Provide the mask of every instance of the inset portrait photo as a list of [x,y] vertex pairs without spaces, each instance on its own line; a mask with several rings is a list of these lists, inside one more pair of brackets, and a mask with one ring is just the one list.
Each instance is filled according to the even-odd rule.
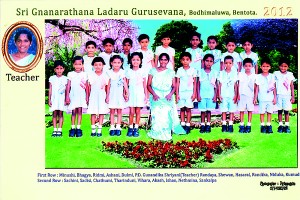
[[6,32],[2,42],[2,52],[4,56],[4,59],[11,69],[17,72],[23,73],[28,71],[32,69],[37,65],[41,58],[43,50],[43,44],[40,32],[38,30],[34,25],[28,22],[22,21],[14,24],[10,26]]

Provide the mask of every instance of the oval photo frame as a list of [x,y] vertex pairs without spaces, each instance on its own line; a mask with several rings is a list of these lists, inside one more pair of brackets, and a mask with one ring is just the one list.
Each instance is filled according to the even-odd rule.
[[[29,71],[36,67],[36,66],[39,62],[42,56],[43,50],[43,42],[42,37],[39,31],[36,26],[29,22],[25,21],[20,21],[11,25],[7,30],[4,35],[2,42],[2,51],[4,59],[8,66],[13,70],[20,73],[24,73]],[[9,53],[9,41],[12,36],[17,29],[27,29],[32,33],[36,40],[36,53],[34,58],[29,64],[22,66],[21,66],[15,63],[15,62],[12,58]]]

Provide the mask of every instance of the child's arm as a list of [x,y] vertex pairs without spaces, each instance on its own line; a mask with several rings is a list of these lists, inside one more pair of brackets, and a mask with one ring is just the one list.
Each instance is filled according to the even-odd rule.
[[238,88],[237,81],[234,85],[234,95],[233,100],[236,105],[238,98],[238,89],[237,91]]
[[273,101],[273,105],[275,105],[277,101],[276,97],[277,97],[276,89],[276,85],[274,82],[274,88],[273,93],[274,97],[272,103]]
[[258,86],[255,82],[255,85],[254,90],[255,90],[254,94],[254,98],[253,103],[256,104],[258,103],[257,98],[258,97],[259,85]]
[[199,102],[201,101],[200,86],[201,82],[200,84],[200,78],[198,75],[197,79],[196,83],[197,81],[196,85],[197,99],[198,103]]
[[255,74],[258,74],[258,65],[257,64],[253,67],[255,67]]
[[236,83],[236,95],[237,93],[236,101],[238,102],[240,100],[239,87],[239,79]]
[[193,77],[193,94],[191,98],[192,98],[192,100],[193,102],[196,98],[197,100],[197,77]]
[[160,98],[159,97],[154,91],[152,88],[152,85],[151,87],[153,77],[150,73],[148,76],[147,88],[149,92],[153,95],[153,100],[156,101]]
[[146,77],[143,77],[143,85],[145,98],[144,101],[147,102],[149,97],[147,95],[147,88]]
[[219,80],[218,83],[218,96],[220,101],[222,102],[223,99],[221,95],[221,90],[222,84]]
[[155,65],[154,60],[152,58],[151,63],[151,64],[154,69]]
[[66,105],[69,105],[70,103],[70,97],[69,97],[71,85],[71,80],[68,80],[68,81],[66,89],[66,96],[65,101]]
[[158,65],[158,60],[159,56],[157,55],[155,55],[154,67],[157,67]]
[[175,76],[172,80],[172,87],[171,85],[172,89],[170,92],[165,98],[169,101],[172,99],[172,95],[173,95],[176,89],[176,85]]
[[125,77],[123,78],[124,84],[123,88],[124,86],[125,95],[124,93],[124,98],[126,102],[129,100],[129,94],[128,85]]
[[52,93],[52,86],[51,82],[49,82],[49,86],[48,97],[48,104],[51,108],[52,105],[52,101],[51,99]]
[[292,80],[290,85],[291,93],[291,101],[290,99],[291,103],[293,103],[295,102],[294,89],[294,85]]
[[220,66],[220,71],[224,70],[224,62],[222,60]]
[[106,89],[106,97],[105,101],[108,105],[109,101],[110,87],[110,83],[111,81],[109,78],[108,83]]
[[178,76],[176,79],[176,101],[177,103],[180,99],[179,92],[180,83],[180,79]]
[[172,62],[173,70],[175,70],[175,67],[174,56],[171,56],[170,60],[171,64]]
[[88,105],[89,103],[89,99],[91,91],[91,86],[87,81],[86,88],[86,101]]
[[242,62],[238,62],[237,65],[238,63],[238,72],[241,72],[242,66]]
[[217,102],[218,92],[218,83],[216,80],[216,87],[214,87],[214,93],[213,102]]

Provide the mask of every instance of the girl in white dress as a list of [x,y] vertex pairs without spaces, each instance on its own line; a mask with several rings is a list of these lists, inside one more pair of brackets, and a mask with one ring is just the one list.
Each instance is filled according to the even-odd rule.
[[[111,68],[107,73],[109,79],[107,88],[106,101],[110,110],[110,124],[111,122],[110,135],[113,136],[113,135],[120,136],[121,134],[121,127],[122,113],[122,109],[125,108],[125,100],[127,103],[129,94],[128,91],[128,87],[125,76],[125,72],[122,68],[123,63],[123,59],[122,57],[118,55],[113,55],[110,60],[110,64]],[[115,127],[114,116],[115,112],[117,112],[117,123]]]
[[[57,137],[61,137],[62,135],[63,115],[63,112],[66,111],[65,102],[65,94],[66,86],[68,81],[67,77],[63,75],[64,69],[65,69],[62,61],[58,60],[54,62],[54,70],[56,74],[56,75],[51,76],[49,79],[49,87],[48,104],[50,107],[50,111],[54,112],[53,113],[53,118],[52,120],[54,129],[52,135],[54,137],[59,136]],[[58,125],[58,129],[57,126],[57,120],[59,121]]]
[[[83,67],[84,61],[82,57],[80,56],[75,56],[73,59],[73,66],[75,70],[68,73],[67,78],[68,76],[68,81],[66,93],[66,104],[70,106],[68,106],[68,110],[72,110],[71,123],[71,128],[69,132],[69,136],[72,137],[81,137],[82,135],[82,130],[80,129],[82,117],[82,110],[83,108],[87,108],[87,101],[88,101],[86,93],[87,91],[87,76],[86,72],[83,72]],[[75,130],[75,128],[76,116],[77,118],[77,125]]]
[[[91,125],[92,131],[91,136],[95,136],[99,137],[102,136],[102,127],[104,116],[104,115],[108,113],[108,106],[106,102],[105,103],[106,93],[106,89],[108,82],[108,78],[105,72],[103,72],[103,68],[105,64],[105,63],[102,57],[95,57],[92,62],[92,65],[95,71],[92,73],[88,74],[88,91],[87,95],[89,100],[88,101],[88,108],[87,113],[91,114]],[[99,124],[98,128],[97,133],[96,135],[96,127],[95,125],[96,119],[97,116],[99,120]]]
[[[145,106],[145,102],[147,101],[146,94],[147,94],[146,81],[146,77],[147,75],[145,71],[141,68],[142,64],[143,54],[140,52],[135,52],[131,54],[130,59],[130,68],[126,73],[126,77],[128,82],[129,88],[129,95],[130,93],[128,104],[126,104],[130,107],[129,118],[129,127],[128,131],[127,136],[131,137],[132,136],[137,137],[139,136],[138,129],[140,121],[140,114],[141,108]],[[134,115],[136,116],[134,128],[133,125],[133,121]]]

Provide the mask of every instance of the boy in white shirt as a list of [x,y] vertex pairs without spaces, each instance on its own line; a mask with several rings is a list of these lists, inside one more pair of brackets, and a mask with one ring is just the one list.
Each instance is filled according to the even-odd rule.
[[227,52],[223,53],[221,59],[221,70],[224,70],[225,66],[224,67],[224,62],[223,62],[225,57],[229,55],[233,57],[234,61],[232,70],[234,70],[238,72],[240,72],[242,63],[242,61],[239,54],[238,53],[234,51],[236,47],[236,43],[234,39],[230,38],[226,41],[226,46]]
[[104,59],[105,63],[105,65],[103,69],[104,72],[107,72],[110,68],[110,59],[113,55],[117,55],[117,54],[113,52],[114,48],[115,41],[111,38],[105,38],[102,43],[102,44],[104,48],[104,52],[102,52],[98,55],[100,56]]
[[[292,105],[295,101],[294,92],[294,88],[293,81],[295,81],[295,77],[294,77],[293,73],[287,71],[289,67],[289,61],[286,59],[281,59],[279,62],[279,71],[275,71],[274,73],[276,84],[277,98],[278,118],[279,122],[278,133],[290,133],[291,131],[289,125],[289,111],[292,110]],[[282,118],[283,114],[284,111],[285,119],[285,126],[283,126]]]
[[95,56],[96,49],[97,51],[96,47],[96,43],[93,41],[87,41],[85,46],[86,46],[85,50],[87,54],[83,56],[84,62],[84,66],[83,71],[87,73],[88,74],[94,71],[94,69],[91,63],[92,63],[93,59],[97,56]]
[[[251,58],[253,61],[253,66],[254,66],[251,71],[251,73],[253,73],[257,74],[258,72],[258,68],[257,64],[258,60],[258,56],[257,53],[251,51],[252,47],[253,49],[253,44],[251,40],[249,38],[245,38],[242,42],[243,49],[246,50],[242,52],[241,51],[240,56],[243,61],[246,58]],[[241,71],[245,71],[243,67],[241,70]]]
[[162,44],[163,45],[156,47],[155,54],[155,65],[157,66],[159,65],[158,61],[159,55],[163,53],[167,53],[169,55],[170,59],[169,64],[168,62],[167,68],[174,70],[175,65],[174,61],[175,53],[175,49],[169,46],[170,42],[171,44],[171,39],[169,34],[168,33],[164,33],[161,37],[161,40]]

